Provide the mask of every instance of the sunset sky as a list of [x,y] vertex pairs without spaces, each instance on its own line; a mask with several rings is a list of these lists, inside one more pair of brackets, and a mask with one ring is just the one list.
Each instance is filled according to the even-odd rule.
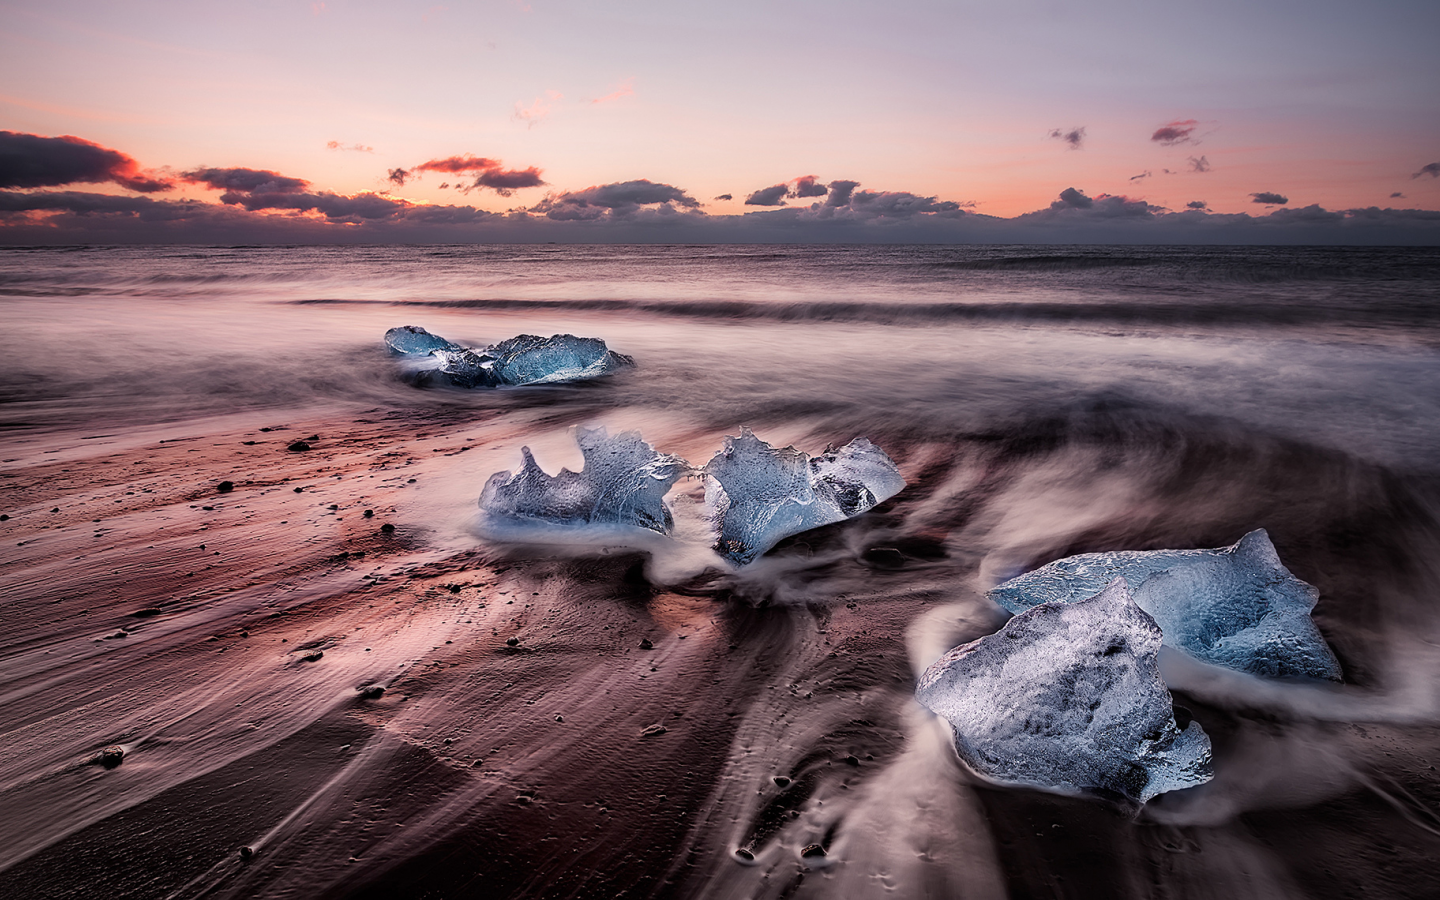
[[[421,217],[407,211],[428,204],[573,222],[589,209],[607,221],[666,208],[699,221],[759,212],[837,206],[848,215],[981,221],[1049,210],[1091,216],[1101,195],[1135,216],[1267,214],[1276,210],[1440,210],[1440,5],[1433,2],[1034,2],[787,3],[575,2],[131,2],[11,2],[0,5],[0,130],[16,136],[75,136],[133,159],[135,170],[168,190],[134,190],[135,177],[85,182],[9,177],[0,204],[0,227],[34,236],[41,220],[60,214],[69,228],[144,229],[145,213],[187,198],[226,206],[227,221],[284,219],[352,228]],[[290,179],[288,206],[271,207],[266,188],[225,186],[196,172],[253,169]],[[28,197],[47,190],[142,198],[129,209],[77,212],[78,201]],[[396,202],[362,211],[292,196],[370,194]],[[0,140],[0,175],[49,149],[13,140],[9,151]],[[618,205],[603,198],[631,182],[651,182]],[[476,227],[431,210],[427,227]],[[1407,227],[1440,234],[1433,219],[1410,214]]]

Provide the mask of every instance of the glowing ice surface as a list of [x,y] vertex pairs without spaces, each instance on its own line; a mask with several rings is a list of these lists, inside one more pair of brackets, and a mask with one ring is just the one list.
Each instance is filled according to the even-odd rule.
[[1124,579],[1117,579],[1096,596],[1074,603],[1041,605],[1016,615],[997,633],[950,650],[920,677],[916,699],[951,723],[959,756],[974,769],[992,779],[1067,791],[1101,791],[1121,794],[1143,803],[1159,793],[1200,784],[1212,778],[1210,740],[1196,721],[1180,731],[1156,662],[1162,631],[1133,601]]
[[431,334],[422,327],[406,325],[389,329],[384,336],[385,343],[393,354],[407,356],[424,356],[436,350],[456,351],[463,348],[441,337]]
[[629,525],[669,535],[673,525],[672,513],[662,498],[689,467],[682,458],[657,452],[635,430],[608,437],[605,429],[576,428],[575,437],[585,460],[580,473],[564,469],[552,477],[539,468],[528,447],[522,448],[523,464],[517,472],[499,472],[491,476],[480,494],[479,505],[491,518],[518,524],[543,524],[564,526]]
[[608,375],[635,364],[633,358],[609,350],[603,340],[563,334],[549,336],[520,335],[487,347],[463,348],[418,326],[401,326],[387,331],[384,341],[392,353],[404,357],[404,369],[418,383],[442,382],[465,388],[549,384],[586,380]]
[[1135,602],[1157,622],[1164,634],[1164,643],[1203,661],[1260,676],[1341,679],[1340,665],[1309,615],[1318,600],[1318,590],[1293,576],[1284,566],[1264,529],[1250,532],[1229,548],[1195,550],[1093,553],[1064,558],[1000,584],[988,596],[1015,614],[1042,603],[1068,603],[1094,596],[1116,577],[1124,577],[1133,589]]
[[786,537],[861,514],[900,491],[905,483],[894,462],[868,439],[857,438],[838,450],[831,448],[813,458],[792,447],[777,449],[758,439],[749,429],[742,428],[740,438],[726,437],[724,447],[705,467],[706,505],[717,535],[716,551],[738,565],[749,563]]

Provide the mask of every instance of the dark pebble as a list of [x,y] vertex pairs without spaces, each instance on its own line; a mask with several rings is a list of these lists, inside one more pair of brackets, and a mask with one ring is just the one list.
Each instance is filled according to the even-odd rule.
[[395,525],[388,523],[382,525],[380,530],[384,533],[389,534],[393,533],[395,530]]
[[749,849],[743,848],[737,848],[734,852],[737,857],[746,861],[753,861],[755,858],[753,853]]
[[227,493],[233,491],[234,487],[233,482],[227,480],[220,482],[217,486],[217,491],[221,493]]
[[295,493],[301,493],[303,492],[303,488],[301,487],[297,487],[293,489]]
[[249,446],[253,446],[257,443],[254,441],[246,441],[241,443],[243,444],[241,445]]
[[10,517],[6,514],[0,514],[0,521],[8,521]]
[[324,655],[322,650],[316,649],[307,652],[301,656],[301,659],[306,662],[314,662],[322,659]]
[[842,760],[845,764],[858,767],[860,764],[860,760],[853,755],[849,755]]
[[317,441],[321,438],[317,434],[309,436],[303,440],[310,441]]
[[374,513],[372,509],[366,509],[363,513],[364,518],[369,518],[373,517]]
[[788,787],[792,783],[792,779],[786,776],[775,776],[771,779],[776,785],[782,788]]
[[810,844],[805,847],[801,853],[802,858],[821,858],[827,855],[825,849],[819,844]]
[[137,618],[146,618],[159,615],[163,612],[160,608],[150,607],[134,611],[130,615]]
[[106,769],[113,769],[120,765],[123,760],[125,753],[124,749],[119,746],[111,746],[103,749],[96,755],[95,761]]
[[378,685],[370,685],[364,687],[359,690],[360,696],[365,699],[377,699],[383,696],[386,690],[384,686]]
[[558,723],[563,723],[564,721],[563,715],[558,714],[554,716],[554,721]]
[[520,642],[518,638],[513,637],[506,639],[506,644],[511,647],[517,646]]
[[642,737],[650,737],[662,735],[667,733],[667,729],[662,725],[658,724],[653,724],[642,729],[641,734]]
[[311,449],[311,445],[305,441],[301,440],[302,441],[296,441],[287,446],[287,450],[293,452],[299,452],[308,451]]
[[251,859],[255,856],[255,850],[249,846],[242,846],[239,851],[239,854],[242,859],[247,861]]
[[640,649],[644,650],[648,650],[653,649],[653,643],[648,639],[642,639],[640,645]]

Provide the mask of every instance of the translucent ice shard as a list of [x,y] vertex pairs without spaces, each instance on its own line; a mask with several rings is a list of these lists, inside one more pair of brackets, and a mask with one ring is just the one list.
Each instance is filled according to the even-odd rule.
[[1084,554],[1062,559],[1005,582],[990,591],[989,597],[1016,614],[1040,603],[1069,603],[1093,596],[1114,578],[1123,576],[1133,588],[1135,602],[1155,620],[1164,632],[1164,643],[1205,662],[1261,676],[1341,680],[1340,665],[1309,615],[1319,598],[1317,589],[1293,576],[1284,566],[1266,532],[1259,528],[1227,548],[1171,551],[1129,551]]
[[659,453],[634,430],[609,437],[605,429],[576,428],[575,436],[584,458],[583,470],[577,473],[564,468],[553,478],[538,467],[528,447],[522,448],[523,465],[517,472],[497,472],[485,483],[478,504],[491,518],[517,524],[633,526],[669,535],[673,525],[672,513],[662,498],[689,467],[680,457]]
[[861,514],[900,491],[905,483],[894,462],[868,439],[857,438],[838,450],[830,448],[814,459],[792,447],[777,449],[758,439],[750,430],[742,427],[740,438],[726,437],[724,447],[705,467],[706,506],[717,534],[716,551],[741,566],[754,560],[785,537]]
[[405,356],[425,356],[436,350],[459,351],[461,347],[441,337],[431,334],[422,327],[406,325],[389,329],[384,336],[385,343],[393,354]]
[[401,365],[409,379],[420,385],[442,383],[468,388],[561,383],[597,378],[634,365],[633,358],[609,350],[603,340],[563,334],[549,336],[519,335],[490,347],[464,348],[416,326],[401,326],[386,331],[385,342],[393,354],[404,357]]
[[635,364],[632,358],[609,350],[603,340],[562,334],[549,337],[522,335],[508,339],[486,349],[486,353],[496,358],[495,369],[503,383],[513,385],[542,384],[585,380],[606,375]]
[[1014,617],[998,632],[948,651],[920,677],[916,699],[951,723],[959,756],[974,769],[992,779],[1067,791],[1115,792],[1143,803],[1159,793],[1200,784],[1212,778],[1210,740],[1196,721],[1181,730],[1175,720],[1170,695],[1161,678],[1156,661],[1162,630],[1133,601],[1124,579],[1118,578],[1096,596],[1075,603],[1039,605]]
[[435,362],[435,369],[447,382],[455,386],[468,388],[483,387],[494,387],[503,383],[494,368],[495,360],[490,356],[474,350],[463,349],[454,351],[446,350],[437,350],[431,354]]

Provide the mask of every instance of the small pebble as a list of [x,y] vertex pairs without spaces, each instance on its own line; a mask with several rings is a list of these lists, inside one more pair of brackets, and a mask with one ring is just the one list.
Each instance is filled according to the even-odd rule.
[[802,858],[818,858],[827,856],[825,849],[819,844],[810,844],[803,849],[801,853]]
[[322,650],[317,649],[306,652],[300,658],[306,662],[314,662],[320,660],[324,655]]
[[648,639],[642,639],[640,645],[640,649],[644,650],[648,650],[653,649],[653,643]]
[[656,723],[645,727],[641,732],[641,737],[650,737],[662,735],[668,732],[664,725]]
[[221,493],[227,493],[233,491],[234,487],[233,482],[227,480],[220,482],[217,486],[217,491]]
[[518,638],[513,637],[506,639],[506,644],[511,647],[517,646],[520,642]]
[[297,487],[293,489],[295,493],[301,493],[303,492],[303,488],[301,487]]
[[375,512],[371,509],[365,509],[362,515],[366,518],[372,518]]
[[106,769],[112,769],[120,765],[125,755],[125,750],[119,746],[110,746],[101,750],[95,757],[95,761]]
[[563,715],[558,714],[554,716],[554,721],[558,723],[563,723],[564,719]]
[[381,525],[381,533],[392,534],[395,530],[395,525],[388,523]]
[[753,853],[749,849],[743,848],[737,848],[734,852],[737,857],[746,861],[753,861],[755,858]]
[[778,786],[782,788],[788,787],[792,783],[792,779],[786,776],[773,776],[772,781]]
[[377,699],[383,696],[386,690],[384,686],[380,685],[369,685],[359,689],[360,696],[365,699]]
[[239,854],[242,859],[247,861],[251,859],[255,856],[255,850],[249,846],[242,846],[239,851]]
[[287,450],[291,452],[302,452],[311,450],[311,445],[305,441],[301,440],[300,441],[296,441],[287,446]]

